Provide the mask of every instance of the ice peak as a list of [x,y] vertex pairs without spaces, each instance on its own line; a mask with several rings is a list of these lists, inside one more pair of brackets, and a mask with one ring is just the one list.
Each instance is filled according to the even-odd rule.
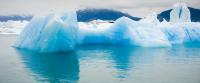
[[174,5],[172,11],[170,13],[170,21],[171,23],[184,22],[191,22],[190,13],[190,11],[185,3],[177,3],[175,4]]

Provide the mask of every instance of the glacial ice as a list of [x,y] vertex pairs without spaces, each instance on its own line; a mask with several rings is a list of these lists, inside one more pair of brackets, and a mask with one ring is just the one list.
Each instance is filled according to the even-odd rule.
[[75,12],[64,12],[60,13],[52,13],[45,16],[35,16],[25,28],[21,33],[20,36],[16,42],[15,41],[14,47],[23,48],[40,52],[53,52],[70,50],[74,49],[76,42],[78,27],[77,19],[76,16]]
[[77,23],[76,13],[72,12],[52,13],[45,16],[38,16],[34,17],[21,33],[19,39],[15,42],[14,46],[19,48],[23,48],[40,52],[52,52],[72,50],[78,45],[90,44],[95,44],[118,45],[132,46],[147,47],[170,47],[174,45],[181,44],[195,43],[200,44],[200,22],[191,22],[190,17],[190,12],[186,5],[182,3],[178,3],[180,4],[176,4],[170,14],[170,23],[165,20],[161,22],[158,21],[156,12],[148,15],[148,16],[144,18],[139,21],[135,21],[130,19],[126,17],[122,17],[118,19],[113,23],[111,23],[104,21],[99,21],[99,20],[86,23],[82,22]]

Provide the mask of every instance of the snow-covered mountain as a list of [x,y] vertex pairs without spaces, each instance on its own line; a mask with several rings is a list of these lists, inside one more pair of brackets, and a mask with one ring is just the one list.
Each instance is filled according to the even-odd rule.
[[[94,20],[111,20],[113,21],[123,16],[125,16],[132,19],[133,20],[137,20],[141,19],[138,17],[134,17],[126,13],[124,13],[120,11],[108,9],[100,9],[88,8],[90,9],[85,9],[77,10],[77,18],[79,22],[86,22]],[[0,16],[0,21],[6,21],[11,20],[15,21],[22,20],[27,20],[27,21],[31,20],[33,16],[31,15],[11,15],[3,16],[4,15]]]
[[90,9],[85,9],[79,10],[77,11],[77,15],[78,21],[82,22],[86,22],[94,20],[99,20],[97,19],[102,20],[110,20],[114,21],[119,18],[123,16],[127,17],[133,20],[136,20],[137,21],[141,19],[139,17],[135,17],[128,14],[129,13],[124,13],[120,11],[108,9],[96,9],[88,8]]
[[32,15],[0,15],[0,21],[3,22],[11,20],[14,21],[20,21],[27,20],[28,21],[32,19]]

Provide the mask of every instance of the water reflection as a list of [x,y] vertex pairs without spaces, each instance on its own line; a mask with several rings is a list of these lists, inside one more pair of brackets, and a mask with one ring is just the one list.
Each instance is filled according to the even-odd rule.
[[[170,83],[175,83],[179,81],[182,83],[188,83],[188,81],[198,81],[199,82],[198,77],[200,73],[199,71],[200,67],[198,66],[200,63],[200,55],[199,53],[200,49],[191,47],[189,48],[182,47],[164,48],[136,48],[116,46],[99,46],[94,45],[92,46],[81,46],[77,48],[74,52],[59,53],[49,54],[41,54],[35,53],[28,51],[19,50],[17,51],[21,56],[23,62],[29,70],[31,70],[37,81],[42,82],[49,82],[54,83],[58,82],[77,83],[77,82],[84,83],[107,83],[105,82],[114,83],[120,82],[127,83],[163,83],[161,82]],[[189,78],[184,80],[183,78]]]
[[[98,45],[94,45],[92,46],[80,46],[76,51],[79,56],[80,59],[83,60],[87,60],[87,62],[90,62],[91,59],[95,60],[96,62],[100,62],[102,63],[92,64],[95,65],[108,65],[107,68],[109,69],[114,68],[116,71],[114,77],[121,79],[127,78],[128,77],[128,73],[129,69],[131,69],[132,65],[131,67],[130,57],[132,56],[132,52],[134,52],[132,47],[115,46]],[[105,60],[107,61],[104,61]]]
[[117,78],[118,78],[122,79],[127,77],[128,75],[129,68],[130,70],[132,66],[131,67],[130,58],[132,56],[133,48],[123,47],[114,47],[116,48],[111,47],[110,49],[112,50],[111,54],[113,62],[115,65],[112,65],[118,70],[117,74]]
[[33,71],[33,76],[35,77],[37,81],[42,82],[46,82],[55,83],[59,82],[72,83],[77,83],[79,79],[79,61],[77,57],[75,52],[60,53],[56,53],[42,54],[32,52],[18,49],[17,51],[21,56],[23,62],[29,70],[30,69],[32,73]]

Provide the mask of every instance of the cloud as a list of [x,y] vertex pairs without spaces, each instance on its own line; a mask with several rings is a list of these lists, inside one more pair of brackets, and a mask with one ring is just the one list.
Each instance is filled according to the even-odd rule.
[[[143,16],[146,14],[154,11],[159,12],[162,10],[165,10],[171,8],[172,5],[181,0],[0,0],[0,12],[1,16],[3,13],[4,15],[11,14],[33,14],[48,13],[48,12],[53,10],[53,11],[72,10],[74,10],[86,8],[106,8],[120,10],[129,13],[133,15],[139,16]],[[182,2],[184,2],[188,4],[188,5],[196,8],[200,8],[200,1],[198,0],[182,0]]]

